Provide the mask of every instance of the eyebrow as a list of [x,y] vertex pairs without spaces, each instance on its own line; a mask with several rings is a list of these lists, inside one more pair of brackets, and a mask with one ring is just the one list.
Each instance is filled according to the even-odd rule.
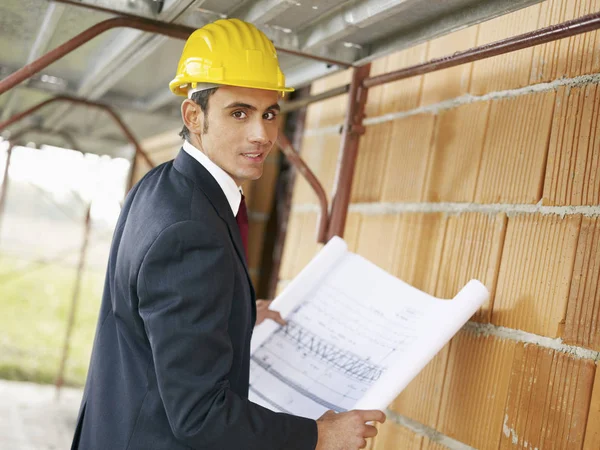
[[[242,108],[254,111],[258,109],[254,106],[246,103],[240,102],[234,102],[225,107],[224,109]],[[276,103],[272,105],[265,109],[265,111],[271,110],[275,110],[280,111],[281,109],[280,105]]]

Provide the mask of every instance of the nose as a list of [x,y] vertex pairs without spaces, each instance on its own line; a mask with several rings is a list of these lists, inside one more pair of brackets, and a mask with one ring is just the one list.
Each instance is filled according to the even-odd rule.
[[269,143],[269,137],[265,123],[262,119],[254,121],[254,122],[250,131],[249,140],[252,144],[257,145],[265,145]]

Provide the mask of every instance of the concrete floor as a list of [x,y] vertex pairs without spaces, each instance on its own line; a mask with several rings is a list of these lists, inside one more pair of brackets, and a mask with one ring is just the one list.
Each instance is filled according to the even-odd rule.
[[29,383],[0,380],[0,450],[68,450],[70,447],[82,394],[82,389],[63,388],[57,400],[56,389],[52,386]]

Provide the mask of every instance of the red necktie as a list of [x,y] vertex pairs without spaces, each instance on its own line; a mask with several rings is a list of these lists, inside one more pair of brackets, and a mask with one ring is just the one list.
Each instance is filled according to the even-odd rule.
[[248,256],[248,234],[249,224],[247,211],[244,194],[242,194],[241,200],[238,212],[236,216],[236,221],[240,230],[242,240],[246,256],[246,260]]

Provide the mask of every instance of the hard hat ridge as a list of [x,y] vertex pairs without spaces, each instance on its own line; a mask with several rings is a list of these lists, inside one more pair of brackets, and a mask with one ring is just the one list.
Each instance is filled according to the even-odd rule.
[[285,78],[279,66],[275,47],[265,34],[253,25],[238,19],[220,19],[193,32],[189,37],[185,45],[179,62],[176,76],[169,84],[171,91],[177,95],[188,96],[188,89],[195,89],[198,83],[236,86],[287,92],[294,90],[285,86]]

